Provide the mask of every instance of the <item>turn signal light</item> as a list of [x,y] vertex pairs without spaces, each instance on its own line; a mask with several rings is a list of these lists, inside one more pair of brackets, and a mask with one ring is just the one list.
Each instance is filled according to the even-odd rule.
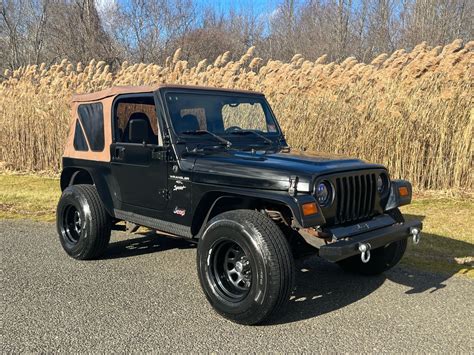
[[399,192],[399,194],[401,197],[405,197],[409,196],[409,192],[407,187],[406,186],[402,186],[398,188]]
[[306,203],[302,205],[302,209],[304,217],[305,216],[312,215],[318,213],[318,209],[316,203],[314,202],[310,202],[312,203]]

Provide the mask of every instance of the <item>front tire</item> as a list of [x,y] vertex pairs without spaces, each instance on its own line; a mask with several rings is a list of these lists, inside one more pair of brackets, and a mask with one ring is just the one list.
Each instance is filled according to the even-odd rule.
[[73,185],[66,188],[63,192],[57,207],[56,218],[57,228],[61,244],[66,253],[72,257],[80,260],[93,259],[98,257],[104,252],[108,245],[111,233],[111,220],[101,201],[96,189],[94,185]]
[[294,265],[289,246],[282,232],[274,222],[260,212],[249,210],[236,210],[223,213],[212,219],[208,224],[198,244],[197,257],[197,269],[200,282],[206,296],[212,306],[219,314],[237,323],[249,325],[263,322],[280,310],[288,301],[293,288],[294,280]]

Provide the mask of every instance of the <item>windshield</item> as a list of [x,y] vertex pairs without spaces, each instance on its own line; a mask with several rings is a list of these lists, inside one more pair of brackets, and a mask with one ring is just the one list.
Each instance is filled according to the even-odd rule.
[[229,140],[257,141],[268,140],[266,136],[279,136],[278,127],[265,100],[261,97],[232,94],[232,95],[206,93],[201,94],[193,93],[166,93],[165,98],[174,130],[179,136],[186,137],[197,131],[209,131],[209,135],[198,135],[209,139],[210,134],[224,136]]

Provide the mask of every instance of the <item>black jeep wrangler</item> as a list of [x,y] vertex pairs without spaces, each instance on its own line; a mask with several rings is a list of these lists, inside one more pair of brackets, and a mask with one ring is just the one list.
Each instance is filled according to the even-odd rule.
[[315,254],[350,271],[371,275],[384,272],[398,263],[404,254],[409,236],[418,243],[422,226],[418,221],[406,222],[398,208],[411,202],[412,192],[411,184],[403,180],[391,180],[385,167],[355,159],[345,159],[291,152],[275,117],[263,94],[257,92],[171,85],[154,87],[116,87],[92,94],[74,95],[70,131],[64,154],[61,181],[62,195],[57,208],[57,227],[62,247],[75,259],[95,259],[106,251],[111,232],[118,222],[124,221],[197,242],[197,272],[206,297],[217,312],[233,321],[244,324],[256,324],[276,313],[289,299],[294,284],[294,258],[302,255]]

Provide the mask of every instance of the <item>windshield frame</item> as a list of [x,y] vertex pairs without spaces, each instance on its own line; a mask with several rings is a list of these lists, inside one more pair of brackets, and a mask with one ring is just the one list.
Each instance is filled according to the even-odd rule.
[[[183,142],[191,144],[197,144],[201,142],[208,142],[214,139],[205,135],[196,137],[192,136],[180,135],[175,131],[166,97],[169,94],[187,94],[209,96],[224,96],[244,98],[249,98],[253,100],[259,101],[265,114],[269,116],[274,123],[276,131],[271,133],[265,132],[259,133],[277,143],[284,139],[283,133],[270,105],[263,94],[249,92],[249,93],[237,91],[234,92],[229,90],[209,89],[187,89],[165,88],[160,90],[161,98],[167,122],[169,132],[173,143]],[[220,134],[213,132],[215,134],[226,139],[236,137],[236,135],[230,134]],[[259,140],[258,136],[254,136],[257,140]]]

